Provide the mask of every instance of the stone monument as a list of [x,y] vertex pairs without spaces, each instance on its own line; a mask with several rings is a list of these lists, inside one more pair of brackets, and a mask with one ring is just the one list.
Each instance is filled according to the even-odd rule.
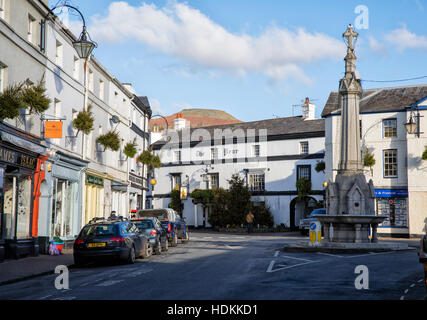
[[[345,58],[345,76],[340,80],[339,89],[339,103],[341,107],[341,150],[338,171],[335,182],[329,181],[326,191],[326,205],[327,215],[317,216],[318,220],[322,223],[326,242],[349,243],[364,243],[377,242],[377,226],[386,218],[375,216],[375,194],[372,180],[367,183],[363,169],[360,142],[360,125],[359,118],[360,100],[362,93],[361,80],[356,70],[355,63],[357,59],[354,52],[354,44],[358,35],[350,24],[343,36],[346,40],[347,46],[347,54]],[[369,238],[370,227],[372,230],[372,239]]]

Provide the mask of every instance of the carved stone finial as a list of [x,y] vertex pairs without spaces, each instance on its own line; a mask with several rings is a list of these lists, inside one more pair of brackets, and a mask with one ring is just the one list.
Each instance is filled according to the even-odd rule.
[[357,38],[359,35],[358,33],[354,31],[353,26],[350,24],[347,28],[346,32],[343,34],[343,38],[347,39],[347,46],[349,50],[354,51],[354,40],[357,40]]

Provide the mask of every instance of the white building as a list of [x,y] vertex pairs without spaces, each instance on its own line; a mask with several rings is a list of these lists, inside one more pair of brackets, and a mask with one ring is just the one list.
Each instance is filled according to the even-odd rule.
[[[366,168],[366,177],[373,180],[376,194],[376,213],[388,217],[378,230],[379,234],[399,236],[418,236],[426,232],[427,216],[427,162],[420,159],[427,143],[427,120],[425,116],[427,107],[427,85],[412,86],[364,90],[360,105],[361,136],[362,156],[368,152],[374,155],[376,162],[372,169]],[[321,116],[325,118],[326,138],[325,146],[326,180],[334,179],[338,165],[340,150],[340,135],[335,133],[340,132],[341,120],[337,93],[332,91]],[[408,123],[413,108],[417,109],[414,116],[419,114],[419,129],[415,135],[407,133],[404,124]]]
[[[319,173],[315,171],[316,164],[324,159],[324,119],[314,119],[314,105],[305,103],[303,117],[292,117],[193,129],[185,128],[180,131],[169,133],[170,139],[163,139],[154,143],[154,153],[160,155],[163,166],[155,171],[156,184],[152,203],[154,208],[167,207],[170,201],[170,192],[177,186],[188,186],[188,194],[195,190],[221,187],[228,189],[228,181],[235,172],[243,177],[252,193],[252,200],[256,202],[265,202],[270,208],[276,225],[284,224],[289,227],[297,227],[303,215],[301,205],[297,202],[296,180],[304,177],[312,180],[311,204],[323,200],[323,184],[325,180],[323,172]],[[209,227],[209,210],[203,211],[200,205],[195,205],[189,197],[184,203],[183,213],[189,225]],[[180,117],[176,121],[183,122]]]

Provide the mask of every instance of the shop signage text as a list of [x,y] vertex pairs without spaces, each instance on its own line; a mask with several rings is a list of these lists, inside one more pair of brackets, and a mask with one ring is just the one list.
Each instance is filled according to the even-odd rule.
[[37,167],[37,158],[26,155],[16,152],[4,148],[0,148],[0,161],[2,161],[21,166],[27,168],[34,169],[34,171]]
[[407,198],[408,196],[408,190],[404,189],[376,189],[375,192],[376,197],[379,198]]
[[86,176],[86,183],[89,184],[101,187],[104,187],[104,182],[103,178],[98,177],[88,174]]

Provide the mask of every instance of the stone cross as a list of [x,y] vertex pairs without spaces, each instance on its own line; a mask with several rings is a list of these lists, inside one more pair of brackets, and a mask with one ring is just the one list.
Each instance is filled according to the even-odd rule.
[[343,35],[343,37],[347,39],[348,45],[347,43],[348,49],[349,49],[353,51],[354,49],[354,47],[353,40],[357,39],[358,35],[359,35],[358,33],[354,31],[353,26],[350,24],[347,29],[346,31]]

